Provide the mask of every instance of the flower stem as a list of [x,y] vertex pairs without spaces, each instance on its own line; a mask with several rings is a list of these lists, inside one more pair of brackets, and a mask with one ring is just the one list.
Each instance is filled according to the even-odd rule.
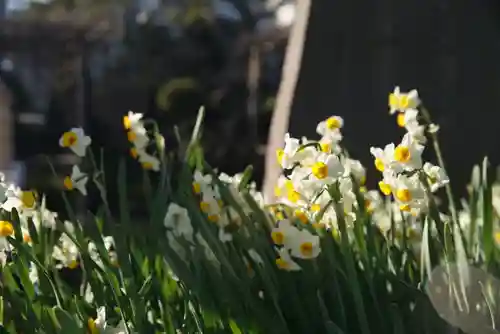
[[[445,190],[447,195],[449,204],[449,208],[452,218],[452,223],[457,226],[458,226],[463,243],[466,241],[463,231],[460,225],[458,220],[458,216],[456,208],[450,181],[445,186]],[[446,172],[446,168],[436,132],[430,133],[430,135],[436,155],[439,166]],[[429,111],[425,107],[421,107],[422,115],[428,126],[433,124]]]

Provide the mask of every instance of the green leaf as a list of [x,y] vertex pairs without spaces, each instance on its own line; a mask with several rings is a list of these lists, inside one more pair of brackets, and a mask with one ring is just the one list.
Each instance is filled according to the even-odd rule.
[[247,166],[244,172],[241,180],[238,186],[238,190],[241,191],[243,191],[247,186],[251,179],[253,171],[253,166],[249,165],[250,166]]
[[74,334],[79,333],[84,334],[85,332],[83,328],[79,324],[71,315],[71,314],[67,312],[61,308],[57,306],[53,308],[57,321],[56,327],[60,329],[59,333],[64,334]]

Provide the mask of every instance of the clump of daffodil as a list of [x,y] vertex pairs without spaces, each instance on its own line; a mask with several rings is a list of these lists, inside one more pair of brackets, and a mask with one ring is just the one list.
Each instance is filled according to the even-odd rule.
[[305,259],[312,259],[317,257],[321,251],[320,247],[319,236],[313,234],[305,229],[300,229],[295,226],[288,220],[279,221],[277,225],[271,232],[271,237],[274,243],[279,248],[279,257],[276,261],[277,266],[281,269],[288,270],[299,270],[300,268],[292,259],[290,255],[296,258]]
[[133,145],[130,149],[130,154],[133,158],[138,160],[142,167],[147,170],[159,171],[160,167],[160,160],[155,156],[147,152],[147,148],[151,142],[143,121],[143,114],[129,111],[127,115],[123,117],[123,123],[124,127],[127,132],[127,139]]
[[[218,226],[219,230],[219,240],[223,242],[227,242],[232,240],[232,234],[227,232],[227,228],[230,224],[241,225],[241,218],[239,214],[233,207],[225,205],[221,197],[218,184],[213,180],[212,176],[208,174],[204,175],[201,171],[197,170],[194,173],[192,186],[193,190],[200,200],[199,205],[200,209],[206,216],[208,220]],[[233,197],[243,208],[251,211],[235,184],[239,184],[241,180],[241,176],[237,176],[232,178],[225,174],[221,174],[219,181],[226,183]],[[258,196],[257,192],[253,193]]]
[[450,182],[443,169],[427,162],[423,164],[422,155],[426,141],[425,126],[419,123],[419,111],[420,101],[417,90],[413,90],[407,93],[401,92],[398,86],[389,96],[390,114],[398,113],[397,124],[407,130],[400,144],[387,144],[384,149],[371,147],[371,152],[375,159],[374,164],[377,170],[383,174],[383,178],[379,183],[380,191],[387,196],[391,195],[399,209],[405,214],[417,216],[428,211],[429,192],[434,192]]
[[363,186],[366,180],[366,171],[363,165],[358,161],[350,158],[345,155],[340,145],[342,138],[341,129],[344,125],[343,119],[338,116],[331,116],[317,125],[317,132],[321,137],[318,141],[310,140],[306,138],[296,139],[287,134],[284,140],[285,144],[284,149],[278,151],[278,159],[282,167],[286,170],[286,174],[281,175],[275,188],[277,203],[285,205],[290,208],[294,219],[304,224],[310,223],[314,226],[324,226],[336,228],[337,220],[337,213],[334,205],[331,205],[332,198],[328,190],[334,187],[338,187],[341,195],[340,201],[344,210],[343,214],[349,223],[354,222],[356,218],[356,211],[360,209],[356,196],[355,188]]

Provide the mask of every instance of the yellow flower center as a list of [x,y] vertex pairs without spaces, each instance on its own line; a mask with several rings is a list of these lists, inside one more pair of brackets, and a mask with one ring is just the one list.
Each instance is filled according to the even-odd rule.
[[328,175],[328,167],[325,163],[321,162],[316,162],[312,167],[312,173],[315,177],[319,179],[323,179],[327,177]]
[[129,131],[127,134],[128,141],[130,142],[134,142],[137,138],[137,134],[133,131]]
[[311,257],[313,253],[313,246],[311,242],[305,242],[300,245],[300,251],[302,255],[307,257]]
[[271,234],[272,239],[275,244],[278,245],[282,245],[284,241],[284,236],[283,232],[279,231],[273,231]]
[[33,242],[32,241],[32,240],[29,234],[28,233],[24,233],[23,236],[23,238],[24,242],[29,243]]
[[383,194],[387,196],[391,194],[391,186],[386,183],[382,181],[381,180],[378,184],[380,190]]
[[409,107],[410,101],[410,100],[407,94],[404,94],[399,97],[399,107],[402,109],[407,109]]
[[367,191],[367,190],[366,186],[361,186],[359,190],[361,194],[362,193],[366,193]]
[[287,269],[290,267],[290,264],[286,261],[280,257],[281,258],[276,259],[276,264],[278,267],[278,268],[286,270]]
[[72,190],[74,189],[74,185],[72,180],[71,177],[67,176],[66,176],[63,183],[64,184],[64,188],[68,190]]
[[405,114],[403,113],[399,113],[397,116],[397,123],[399,127],[405,127],[406,123],[405,118]]
[[401,211],[408,212],[411,210],[410,205],[406,204],[403,204],[399,206],[399,208]]
[[383,162],[380,158],[376,158],[374,163],[377,170],[381,172],[383,172],[385,170],[385,166]]
[[360,180],[360,185],[364,185],[366,182],[366,176],[362,176]]
[[404,202],[408,202],[412,199],[411,192],[407,189],[398,189],[395,194],[395,196],[399,201]]
[[21,194],[20,198],[25,208],[32,208],[35,206],[36,200],[36,196],[34,191],[23,191]]
[[312,204],[310,208],[311,211],[314,212],[319,212],[321,210],[321,206],[318,204]]
[[89,318],[87,324],[90,334],[97,334],[99,333],[99,329],[97,327],[95,323],[95,320],[91,318]]
[[6,221],[0,221],[0,236],[3,237],[11,236],[12,235],[14,231],[13,226],[10,222]]
[[70,147],[76,144],[78,140],[78,139],[77,135],[73,132],[69,131],[64,133],[62,139],[62,146],[65,147]]
[[392,94],[389,94],[389,106],[392,108],[398,108],[399,106],[399,100],[397,96],[393,93],[390,93]]
[[372,212],[373,210],[372,204],[371,200],[367,199],[365,199],[365,208],[368,212]]
[[142,165],[143,168],[147,170],[149,170],[153,169],[153,164],[150,162],[143,162]]
[[208,216],[208,220],[211,222],[216,223],[219,221],[219,216],[215,214],[210,215]]
[[277,160],[280,165],[282,165],[282,161],[284,154],[284,150],[282,149],[278,149],[276,152]]
[[320,143],[321,151],[325,153],[330,153],[331,151],[331,144],[329,143]]
[[305,212],[301,210],[295,210],[294,214],[296,218],[302,222],[302,223],[306,224],[310,221],[309,220]]
[[201,211],[205,212],[205,213],[209,212],[210,208],[210,204],[207,202],[202,201],[201,203],[200,201],[200,207]]
[[396,148],[394,151],[394,159],[399,162],[401,163],[405,163],[409,161],[411,157],[410,151],[408,147],[406,146],[400,145],[396,147]]
[[326,120],[326,127],[330,130],[338,129],[341,127],[341,123],[339,119],[336,117],[331,117]]
[[290,202],[294,203],[298,202],[300,198],[300,194],[296,191],[294,190],[292,190],[288,192],[288,196],[287,197]]
[[496,243],[499,243],[500,245],[500,232],[496,232],[494,236]]
[[131,126],[131,122],[129,117],[128,116],[124,116],[123,119],[123,125],[126,130],[130,130]]
[[79,265],[78,261],[77,260],[73,260],[66,266],[70,269],[76,269]]
[[192,184],[193,192],[196,194],[200,194],[201,192],[201,185],[199,183],[195,182]]
[[138,152],[136,148],[131,148],[130,151],[130,156],[135,159],[137,159],[138,155]]

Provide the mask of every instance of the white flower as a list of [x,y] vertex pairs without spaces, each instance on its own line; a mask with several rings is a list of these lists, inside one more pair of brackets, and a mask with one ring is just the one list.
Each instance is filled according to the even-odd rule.
[[381,148],[371,147],[370,150],[371,154],[373,155],[375,159],[374,164],[377,170],[381,172],[384,172],[386,168],[390,166],[392,160],[393,160],[395,145],[391,143],[391,144],[386,145],[384,149],[382,150]]
[[351,159],[346,159],[344,163],[345,165],[345,169],[344,176],[348,177],[348,176],[352,175],[360,185],[364,184],[366,180],[366,171],[364,167],[361,163],[360,161]]
[[276,264],[280,269],[288,271],[297,271],[301,270],[301,268],[292,258],[287,248],[282,248],[278,250],[277,250],[279,257],[280,258],[276,259]]
[[320,251],[320,246],[319,237],[310,233],[307,229],[303,229],[294,234],[285,244],[286,248],[290,249],[291,255],[298,258],[305,259],[310,259],[315,258],[319,255]]
[[54,259],[58,261],[56,268],[60,269],[66,267],[70,269],[76,269],[79,265],[78,259],[79,257],[79,252],[77,247],[69,237],[68,235],[64,233],[61,236],[55,247],[54,245],[52,256]]
[[341,163],[339,159],[336,155],[330,154],[320,153],[318,156],[316,161],[311,168],[311,172],[313,177],[326,183],[330,183],[335,179],[341,176],[344,172],[344,167]]
[[218,236],[219,240],[224,243],[229,242],[233,240],[233,237],[231,233],[226,232],[224,228],[223,227],[219,227],[219,231]]
[[391,164],[391,168],[398,172],[402,169],[407,171],[411,171],[422,168],[422,157],[421,157],[424,147],[417,142],[407,133],[403,138],[400,144],[394,149],[393,160]]
[[434,192],[449,183],[449,179],[445,172],[441,167],[432,165],[431,163],[426,162],[423,167],[423,169],[428,179],[431,191]]
[[186,255],[186,251],[182,245],[177,241],[173,233],[169,231],[167,233],[167,237],[168,243],[169,245],[176,254],[184,261],[186,261],[187,257]]
[[364,194],[365,200],[365,209],[369,212],[379,211],[384,209],[383,205],[384,205],[383,201],[378,191],[370,190],[372,191],[369,191]]
[[[132,143],[137,153],[140,151],[144,151],[144,150],[149,143],[150,140],[144,127],[138,127],[132,129],[128,131],[127,135],[127,139]],[[131,155],[134,156],[134,154]]]
[[420,103],[420,99],[419,99],[417,90],[412,90],[407,93],[402,93],[399,87],[395,87],[394,91],[389,96],[389,102],[390,114],[394,114],[396,111],[404,112],[409,109],[414,109],[418,107]]
[[298,139],[290,137],[289,133],[286,133],[284,140],[284,149],[278,149],[276,153],[278,162],[282,168],[287,169],[291,169],[298,160],[296,155],[300,146],[300,142]]
[[394,185],[393,194],[395,199],[399,205],[400,211],[408,212],[414,215],[417,215],[426,210],[428,205],[427,201],[427,197],[423,186],[418,178],[418,174],[408,177],[404,175],[400,175],[398,176]]
[[160,169],[160,160],[154,156],[147,153],[143,151],[139,151],[138,155],[139,161],[144,169],[148,170],[159,171]]
[[319,123],[316,130],[319,135],[324,136],[330,136],[338,138],[339,135],[340,137],[340,131],[339,131],[343,126],[343,120],[341,117],[337,116],[332,116],[327,119]]
[[39,277],[38,272],[36,265],[32,262],[30,263],[29,274],[29,278],[31,282],[35,285],[37,285],[39,281]]
[[85,197],[87,194],[86,185],[88,181],[88,176],[87,174],[82,172],[77,165],[73,165],[72,171],[71,175],[66,177],[64,180],[64,185],[65,189],[70,190],[76,189],[79,190]]
[[131,130],[144,127],[143,126],[143,121],[142,123],[143,114],[139,113],[135,113],[131,111],[129,111],[127,115],[123,117],[123,124],[125,129],[127,130]]
[[10,185],[6,191],[5,195],[7,199],[1,206],[3,210],[10,212],[15,209],[21,214],[27,216],[32,216],[35,211],[36,203],[36,195],[34,191],[23,191],[19,188],[14,185]]
[[[201,194],[199,193],[204,192],[209,189],[212,185],[213,179],[212,180],[212,175],[208,174],[204,175],[198,170],[196,170],[193,176],[194,180],[193,185],[193,189],[196,194]],[[220,180],[224,182],[231,183],[233,182],[233,179],[226,174],[222,173],[219,177]]]
[[293,226],[289,220],[283,220],[277,223],[279,224],[274,228],[272,229],[271,233],[271,237],[273,241],[276,245],[285,245],[289,243],[299,231],[295,226]]
[[164,218],[164,225],[167,229],[171,230],[174,235],[178,237],[183,236],[187,241],[193,242],[193,229],[189,215],[188,210],[182,207],[175,203],[170,203],[166,214]]
[[59,144],[62,147],[69,148],[77,155],[80,157],[84,157],[86,152],[87,147],[91,144],[91,138],[85,135],[83,128],[73,128],[66,132],[60,137]]

